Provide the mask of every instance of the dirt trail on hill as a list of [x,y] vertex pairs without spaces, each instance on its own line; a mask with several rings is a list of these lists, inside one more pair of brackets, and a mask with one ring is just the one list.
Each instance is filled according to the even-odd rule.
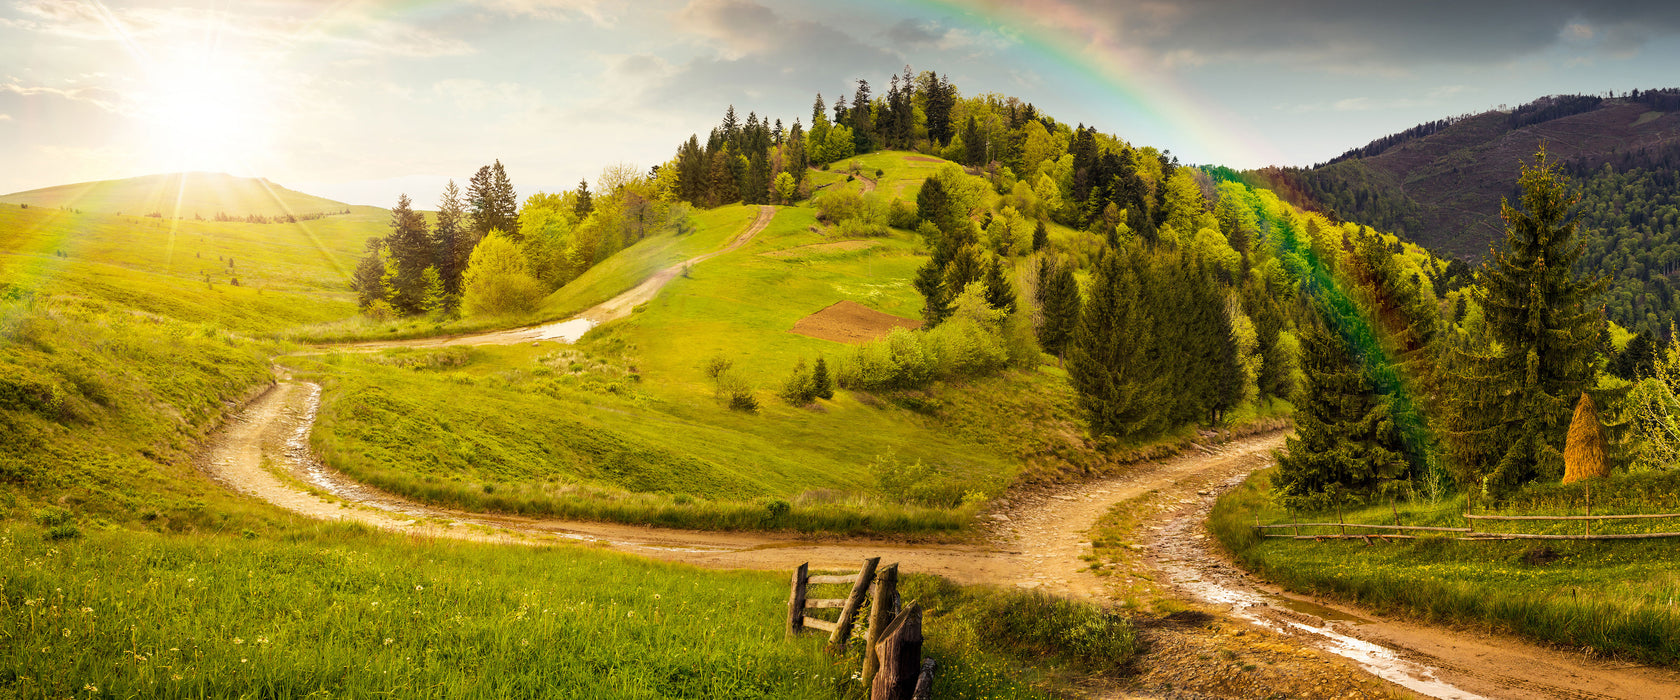
[[318,346],[319,350],[376,350],[390,348],[501,345],[546,341],[574,342],[593,327],[628,316],[636,306],[652,300],[663,287],[689,267],[741,248],[765,228],[775,216],[775,206],[761,206],[755,220],[726,246],[662,269],[633,288],[566,320],[530,327],[454,336],[440,336],[415,339],[334,344]]
[[[1375,674],[1431,698],[1651,698],[1680,696],[1680,677],[1663,670],[1610,664],[1501,637],[1413,624],[1279,592],[1227,565],[1201,526],[1216,494],[1270,461],[1270,452],[1282,444],[1282,434],[1248,438],[1136,467],[1125,475],[1013,497],[986,518],[979,543],[917,545],[866,539],[812,538],[794,534],[707,532],[469,513],[421,504],[364,486],[321,464],[308,449],[308,435],[319,401],[319,386],[290,380],[281,369],[281,380],[215,434],[201,462],[205,470],[229,487],[310,517],[358,522],[380,529],[414,535],[530,545],[578,543],[717,569],[745,568],[786,571],[808,561],[814,569],[854,569],[861,559],[877,555],[909,572],[936,574],[959,583],[1008,586],[1109,603],[1122,599],[1129,584],[1152,581],[1208,613],[1179,613],[1140,630],[1150,647],[1130,688],[1121,690],[1101,681],[1086,690],[1093,696],[1194,698],[1299,697],[1382,698],[1405,696],[1367,674]],[[1092,567],[1091,528],[1111,507],[1121,504],[1155,513],[1134,533],[1139,557],[1127,567]]]
[[[512,544],[539,545],[573,542],[706,567],[787,571],[806,561],[815,569],[854,569],[862,558],[878,556],[908,572],[936,574],[962,584],[994,584],[1108,603],[1126,600],[1167,601],[1167,609],[1192,607],[1164,618],[1137,616],[1148,649],[1123,689],[1109,679],[1094,679],[1082,690],[1091,697],[1236,698],[1282,697],[1378,699],[1415,696],[1381,680],[1436,698],[1556,698],[1575,699],[1680,697],[1680,677],[1671,672],[1602,662],[1501,637],[1407,623],[1278,591],[1229,566],[1203,526],[1216,494],[1270,463],[1272,450],[1283,445],[1282,434],[1252,437],[1216,446],[1195,445],[1177,458],[1131,466],[1124,475],[1037,492],[1012,494],[984,518],[975,543],[923,545],[778,533],[720,533],[468,513],[421,504],[362,485],[319,462],[308,447],[321,387],[293,380],[277,366],[278,382],[215,432],[199,459],[202,469],[229,487],[309,517],[357,522],[390,532]],[[467,336],[350,345],[340,349],[517,343],[544,340],[571,340],[596,323],[626,316],[634,306],[651,299],[685,267],[740,248],[769,223],[775,209],[764,206],[756,220],[726,247],[663,270],[629,291],[561,324]],[[1091,528],[1117,504],[1125,511],[1149,514],[1121,537],[1132,543],[1125,562],[1095,562]],[[569,337],[554,329],[588,323]]]

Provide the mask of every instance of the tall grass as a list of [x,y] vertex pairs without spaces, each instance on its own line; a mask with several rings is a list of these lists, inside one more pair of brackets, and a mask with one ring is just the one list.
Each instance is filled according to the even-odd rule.
[[[1405,543],[1366,545],[1362,542],[1322,542],[1259,538],[1253,527],[1257,514],[1261,522],[1288,522],[1288,516],[1272,504],[1269,471],[1260,473],[1218,499],[1208,524],[1218,539],[1246,567],[1289,588],[1337,596],[1362,604],[1448,623],[1473,624],[1523,635],[1538,641],[1669,666],[1680,666],[1680,577],[1673,568],[1672,541],[1503,541],[1459,542],[1443,537],[1424,537]],[[1391,522],[1387,505],[1346,514],[1349,522]],[[1402,522],[1413,524],[1435,508],[1421,508],[1416,518],[1402,510]]]
[[[451,697],[573,697],[862,698],[853,663],[824,654],[822,635],[784,639],[787,582],[780,572],[714,572],[573,547],[539,549],[395,538],[344,525],[298,526],[275,539],[204,536],[137,536],[131,532],[93,532],[82,538],[51,540],[40,527],[11,525],[0,531],[0,692],[21,697]],[[941,621],[929,626],[929,653],[942,663],[938,697],[1045,697],[1031,687],[1035,674],[1021,671],[1022,659],[959,644]]]

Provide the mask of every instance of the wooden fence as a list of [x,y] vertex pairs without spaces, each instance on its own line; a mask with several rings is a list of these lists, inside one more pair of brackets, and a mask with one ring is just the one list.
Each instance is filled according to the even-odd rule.
[[[922,608],[916,601],[901,607],[897,586],[898,564],[891,564],[877,573],[879,557],[864,560],[861,571],[836,575],[809,576],[808,563],[800,565],[793,574],[788,608],[787,633],[791,637],[810,629],[829,631],[829,650],[841,654],[851,638],[856,614],[866,599],[871,601],[869,619],[866,626],[862,679],[871,700],[926,700],[930,698],[935,661],[922,658]],[[809,598],[810,586],[851,584],[846,598]],[[838,608],[841,612],[837,621],[832,622],[806,614],[812,609]]]
[[[1469,526],[1463,528],[1367,524],[1342,522],[1328,523],[1298,523],[1254,525],[1262,537],[1285,538],[1317,541],[1347,539],[1362,539],[1369,545],[1375,540],[1412,539],[1417,535],[1389,534],[1380,531],[1400,531],[1457,533],[1459,541],[1499,541],[1525,539],[1542,540],[1623,540],[1680,538],[1680,532],[1626,533],[1592,534],[1592,522],[1602,520],[1664,519],[1680,517],[1677,513],[1660,514],[1552,516],[1482,515],[1465,513],[1464,517]],[[1499,532],[1476,529],[1476,521],[1579,521],[1584,523],[1586,533],[1578,535]],[[1301,534],[1301,528],[1335,528],[1338,532]],[[1267,530],[1289,529],[1287,534],[1271,534]],[[1356,530],[1376,530],[1380,532],[1347,532],[1350,528]]]

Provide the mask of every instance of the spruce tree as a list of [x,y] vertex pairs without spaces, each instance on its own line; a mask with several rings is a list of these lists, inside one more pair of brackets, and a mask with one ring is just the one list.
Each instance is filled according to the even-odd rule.
[[812,371],[811,380],[812,392],[814,396],[824,399],[832,399],[834,395],[833,381],[823,357],[819,356]]
[[395,265],[396,275],[392,281],[393,293],[392,305],[405,314],[415,314],[425,310],[425,289],[424,270],[431,266],[433,248],[423,216],[412,209],[411,200],[403,193],[392,210],[389,225],[392,230],[385,240],[385,247]]
[[471,231],[480,239],[495,227],[493,198],[495,197],[493,175],[491,167],[487,165],[481,167],[469,180],[466,197],[466,204]]
[[965,147],[964,164],[974,167],[984,166],[987,159],[987,145],[984,138],[979,132],[976,120],[971,114],[967,121],[963,135],[963,139]]
[[984,280],[986,287],[985,295],[987,303],[991,308],[1009,313],[1016,311],[1016,297],[1014,285],[1010,280],[1008,262],[1000,256],[989,255],[989,263],[986,267]]
[[588,189],[587,178],[581,178],[577,190],[577,197],[574,207],[574,212],[580,221],[588,216],[594,209],[593,199]]
[[504,231],[515,241],[521,240],[518,218],[518,202],[515,190],[498,158],[492,165],[492,228]]
[[357,293],[358,308],[365,313],[373,303],[385,300],[385,291],[382,280],[385,273],[384,242],[383,237],[369,237],[366,242],[366,253],[358,262],[351,279],[351,289]]
[[439,204],[437,220],[432,232],[435,262],[447,294],[452,297],[460,295],[460,280],[477,239],[466,227],[464,207],[459,189],[451,179],[446,186]]
[[1165,426],[1162,408],[1170,383],[1157,369],[1158,347],[1152,332],[1157,324],[1144,300],[1139,270],[1145,266],[1138,253],[1107,250],[1095,268],[1089,302],[1083,307],[1068,356],[1069,378],[1078,395],[1078,402],[1093,435],[1126,438],[1153,434]]
[[1046,351],[1057,356],[1059,361],[1065,356],[1067,344],[1072,338],[1079,319],[1081,298],[1072,265],[1055,263],[1047,256],[1041,259],[1038,288],[1038,297],[1041,313],[1041,321],[1038,332],[1041,347]]
[[[1408,468],[1403,448],[1384,399],[1379,396],[1339,335],[1316,317],[1303,327],[1301,361],[1307,381],[1295,397],[1296,435],[1287,440],[1285,452],[1278,457],[1279,471],[1275,481],[1276,487],[1286,498],[1311,504],[1313,496],[1340,492],[1369,493],[1387,481],[1404,477]],[[1322,308],[1321,314],[1334,313]]]
[[1562,477],[1565,435],[1577,397],[1596,385],[1595,359],[1607,324],[1596,301],[1604,285],[1602,277],[1576,275],[1574,265],[1582,252],[1570,210],[1577,201],[1565,176],[1541,147],[1533,165],[1523,165],[1518,182],[1521,189],[1521,209],[1502,201],[1502,216],[1506,223],[1504,248],[1493,252],[1477,276],[1476,300],[1483,310],[1489,343],[1481,352],[1458,347],[1450,385],[1447,443],[1461,483],[1469,487],[1484,485],[1497,496],[1534,480],[1556,481]]
[[1048,242],[1048,232],[1046,224],[1043,220],[1039,220],[1036,225],[1032,239],[1032,251],[1037,252],[1043,251]]
[[957,222],[951,213],[952,207],[949,194],[945,188],[943,182],[935,176],[924,181],[919,190],[916,199],[918,216],[922,219],[933,223],[943,234],[949,234],[952,228]]

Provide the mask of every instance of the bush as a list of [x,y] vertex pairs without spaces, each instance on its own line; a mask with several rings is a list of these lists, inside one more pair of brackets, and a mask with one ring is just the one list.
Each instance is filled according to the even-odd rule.
[[777,395],[792,406],[805,406],[811,404],[817,397],[817,388],[814,381],[813,373],[807,366],[803,358],[798,362]]
[[475,247],[462,278],[464,311],[472,315],[526,314],[533,310],[543,295],[541,283],[529,273],[525,256],[513,242],[493,230]]
[[39,369],[6,363],[0,365],[0,409],[32,411],[43,416],[56,417],[64,410],[67,395],[54,376]]

